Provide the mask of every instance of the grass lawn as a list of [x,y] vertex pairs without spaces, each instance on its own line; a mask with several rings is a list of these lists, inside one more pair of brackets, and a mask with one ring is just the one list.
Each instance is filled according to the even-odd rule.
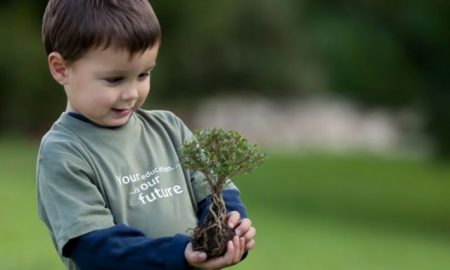
[[53,250],[52,244],[45,227],[38,219],[36,210],[35,181],[35,163],[38,145],[15,139],[9,138],[0,140],[0,162],[1,166],[0,175],[0,213],[1,217],[0,224],[0,269],[10,270],[29,269],[64,269],[58,258]]
[[[357,269],[368,270],[377,269],[381,270],[450,269],[450,166],[446,164],[436,164],[422,160],[386,159],[361,154],[340,156],[321,154],[271,154],[269,159],[263,166],[252,173],[235,179],[257,230],[257,246],[245,262],[232,269],[271,269],[346,270]],[[0,269],[14,270],[33,269],[63,269],[44,226],[37,218],[34,174],[37,145],[20,139],[0,138],[0,250]]]

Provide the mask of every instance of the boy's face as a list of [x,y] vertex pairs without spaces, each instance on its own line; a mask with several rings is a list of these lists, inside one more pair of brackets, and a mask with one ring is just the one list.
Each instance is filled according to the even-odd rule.
[[144,102],[150,90],[150,73],[155,65],[159,46],[154,47],[131,57],[127,51],[118,49],[112,47],[105,49],[94,49],[90,51],[77,61],[64,67],[64,77],[58,81],[64,86],[68,98],[68,102],[66,111],[80,113],[94,122],[103,126],[120,126],[126,124],[132,113],[138,109]]

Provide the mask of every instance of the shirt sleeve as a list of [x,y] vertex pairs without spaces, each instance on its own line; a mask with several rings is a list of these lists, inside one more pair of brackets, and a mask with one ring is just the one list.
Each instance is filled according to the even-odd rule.
[[60,254],[62,254],[62,250],[66,243],[71,239],[92,231],[107,228],[114,225],[113,217],[104,200],[100,192],[93,182],[91,172],[84,163],[68,153],[64,156],[60,155],[47,156],[40,158],[37,173],[38,210],[40,216],[46,224],[50,231]]
[[[165,237],[152,239],[147,237],[140,231],[122,224],[109,228],[91,232],[70,241],[64,250],[66,255],[73,260],[80,270],[100,269],[156,269],[191,269],[187,263],[184,256],[184,250],[190,239],[190,237],[178,234],[173,237]],[[227,212],[237,211],[241,214],[241,218],[247,217],[246,209],[239,198],[238,190],[228,189],[223,192]],[[200,202],[198,215],[200,221],[204,220],[207,214],[210,201],[210,196]]]
[[147,237],[140,231],[122,224],[109,228],[91,232],[70,241],[71,248],[67,250],[68,255],[75,263],[80,270],[120,270],[135,269],[176,270],[191,269],[184,257],[184,250],[191,238],[185,235],[178,234],[173,237],[164,237],[152,239]]

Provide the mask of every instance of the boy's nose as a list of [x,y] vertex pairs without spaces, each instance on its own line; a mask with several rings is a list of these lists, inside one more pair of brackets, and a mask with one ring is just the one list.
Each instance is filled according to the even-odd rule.
[[138,98],[138,86],[134,84],[131,84],[122,91],[122,93],[121,98],[124,100],[129,100]]

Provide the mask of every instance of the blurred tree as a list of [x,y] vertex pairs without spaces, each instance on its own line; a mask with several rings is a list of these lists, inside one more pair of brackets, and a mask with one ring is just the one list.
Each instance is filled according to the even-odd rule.
[[[158,102],[181,101],[189,106],[196,98],[223,92],[242,93],[254,92],[272,97],[282,97],[288,95],[312,95],[332,91],[371,106],[386,105],[394,107],[405,106],[414,106],[425,112],[428,128],[436,143],[436,151],[439,155],[450,157],[450,108],[449,55],[450,2],[443,0],[367,0],[363,1],[347,0],[328,1],[324,0],[244,0],[212,1],[151,0],[162,25],[163,39],[157,68],[153,73],[151,101]],[[0,24],[2,28],[0,39],[0,101],[8,100],[0,106],[0,131],[15,130],[30,132],[45,130],[64,108],[64,93],[49,75],[40,36],[41,18],[47,0],[34,0],[13,1],[7,0],[0,2]]]
[[402,43],[397,36],[391,33],[388,28],[382,23],[369,18],[370,14],[362,14],[356,10],[345,10],[333,9],[332,14],[323,8],[318,15],[314,16],[312,25],[318,50],[318,55],[323,61],[330,83],[329,88],[359,100],[367,104],[386,104],[396,106],[408,104],[415,99],[423,87],[423,81],[419,73],[412,65],[411,60],[407,55]]
[[419,0],[403,1],[365,1],[339,0],[337,1],[309,1],[309,22],[314,29],[315,41],[319,49],[318,56],[323,60],[323,66],[330,81],[329,88],[370,105],[415,106],[426,113],[428,131],[434,140],[436,155],[450,157],[450,107],[445,104],[450,101],[450,81],[449,77],[450,45],[450,5],[448,1],[437,0],[423,1]]
[[[298,60],[300,52],[299,38],[291,33],[290,29],[295,28],[293,17],[294,12],[286,2],[249,0],[245,1],[232,0],[228,1],[190,1],[189,6],[183,1],[156,1],[151,1],[156,9],[163,29],[163,41],[154,82],[155,95],[160,95],[164,98],[179,98],[183,99],[187,96],[201,96],[220,91],[233,92],[251,91],[268,94],[287,93],[295,92],[298,88],[298,73],[300,61],[292,61],[286,62],[286,55]],[[166,11],[172,8],[172,12]]]
[[0,10],[0,25],[5,28],[1,35],[0,50],[1,54],[0,69],[2,73],[0,81],[1,92],[0,97],[2,101],[6,100],[9,102],[2,102],[0,109],[0,131],[15,131],[33,133],[45,130],[51,122],[64,108],[63,91],[59,90],[51,80],[46,63],[45,53],[41,44],[40,29],[40,20],[37,15],[38,5],[30,1],[16,2],[10,4]]

